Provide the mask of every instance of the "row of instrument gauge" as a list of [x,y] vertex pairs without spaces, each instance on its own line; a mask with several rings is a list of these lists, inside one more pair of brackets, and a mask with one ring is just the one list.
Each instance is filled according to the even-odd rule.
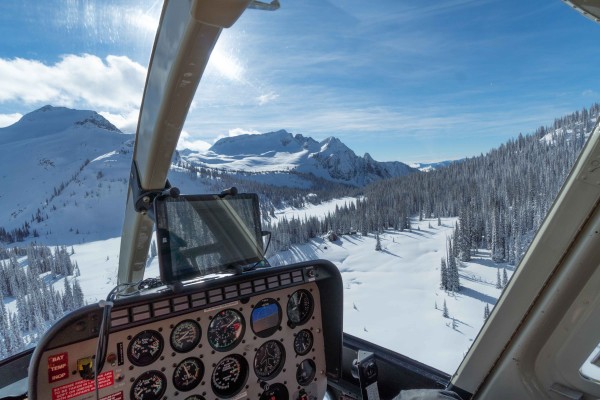
[[[175,316],[165,315],[162,319],[150,318],[137,325],[125,327],[110,334],[106,362],[102,373],[107,385],[115,399],[153,400],[178,398],[184,400],[203,399],[208,400],[240,398],[246,396],[256,399],[285,400],[323,391],[326,386],[324,344],[319,287],[314,281],[208,307],[181,312]],[[87,378],[78,367],[94,353],[96,340],[89,339],[85,342],[62,347],[48,354],[48,360],[63,355],[75,364],[68,380],[51,384],[54,393],[65,393],[66,398],[81,392]],[[137,304],[130,309],[147,309],[147,305]],[[77,382],[78,374],[83,380]]]
[[[32,357],[29,371],[31,378],[29,391],[34,398],[46,398],[54,400],[88,399],[97,396],[104,400],[244,400],[308,400],[323,399],[329,382],[338,381],[341,375],[342,311],[343,288],[339,270],[331,263],[321,260],[268,269],[264,269],[176,287],[158,287],[144,294],[115,300],[110,313],[110,324],[106,341],[99,341],[98,335],[103,325],[103,308],[95,304],[88,305],[66,316],[44,335]],[[103,354],[103,360],[96,360],[96,354]],[[98,353],[100,343],[105,350]],[[95,374],[98,364],[101,369]]]
[[[255,340],[270,338],[255,349],[253,358],[247,360],[247,352],[236,353],[235,349],[245,340],[247,328],[246,320],[243,315],[244,307],[229,307],[217,310],[210,317],[206,331],[206,340],[213,354],[232,352],[213,364],[210,385],[212,391],[217,397],[228,398],[242,391],[248,378],[251,366],[256,377],[260,380],[266,382],[275,378],[284,368],[287,356],[284,340],[271,338],[284,329],[282,325],[282,309],[279,299],[268,297],[261,299],[251,306],[249,325]],[[207,378],[205,365],[201,359],[205,357],[201,343],[202,335],[201,316],[195,319],[187,318],[169,326],[170,331],[168,339],[173,355],[188,353],[192,355],[174,364],[171,379],[173,387],[180,392],[189,392],[199,386]],[[151,366],[163,357],[166,340],[159,330],[145,329],[132,336],[128,336],[127,358],[132,365],[138,367]],[[140,374],[134,381],[130,391],[130,398],[138,400],[161,399],[167,389],[169,377],[162,370],[152,369]],[[301,327],[309,322],[314,313],[315,301],[309,289],[298,289],[288,297],[285,309],[287,317],[286,330]],[[299,328],[293,335],[292,345],[295,357],[305,356],[313,349],[314,341],[313,328]],[[310,357],[296,364],[295,382],[300,386],[308,386],[316,375],[316,364]],[[278,388],[277,393],[283,393],[283,388]]]

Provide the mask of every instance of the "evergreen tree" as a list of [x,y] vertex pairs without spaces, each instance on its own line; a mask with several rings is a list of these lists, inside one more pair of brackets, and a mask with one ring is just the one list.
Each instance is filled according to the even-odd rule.
[[22,332],[19,327],[23,325],[21,318],[19,318],[17,314],[11,313],[9,318],[10,320],[10,332],[8,336],[9,338],[9,345],[7,346],[9,354],[15,354],[21,351],[24,345],[22,334],[23,330]]
[[84,297],[83,292],[79,283],[77,279],[74,279],[73,284],[73,297],[74,309],[76,309],[80,308],[84,306]]
[[449,316],[448,308],[447,307],[446,300],[444,300],[443,307],[443,316],[444,318],[448,318]]
[[498,266],[497,271],[497,277],[496,288],[498,289],[502,289],[503,286],[502,285],[500,274],[500,270]]
[[440,284],[440,288],[444,290],[449,290],[450,286],[448,282],[448,272],[445,259],[443,258],[441,259],[440,276],[441,281]]
[[375,250],[377,251],[381,251],[382,249],[380,238],[378,232],[376,235],[376,243]]
[[490,311],[488,303],[487,302],[484,308],[484,320],[487,320],[490,314]]
[[508,278],[507,274],[506,267],[503,268],[502,283],[502,287],[505,288],[507,286],[508,282]]
[[448,281],[448,290],[453,291],[451,292],[456,292],[460,291],[460,281],[457,263],[452,244],[452,240],[451,237],[448,241],[448,267],[447,271]]
[[73,292],[71,286],[68,281],[68,277],[64,277],[64,284],[63,305],[63,309],[66,311],[70,311],[74,309],[74,303]]

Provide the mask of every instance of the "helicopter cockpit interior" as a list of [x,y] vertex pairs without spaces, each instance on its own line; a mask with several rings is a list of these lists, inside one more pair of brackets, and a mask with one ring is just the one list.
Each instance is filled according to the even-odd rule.
[[[344,291],[340,269],[330,261],[320,259],[271,268],[265,257],[271,233],[262,230],[258,196],[231,188],[217,194],[183,195],[169,184],[167,177],[175,149],[202,75],[222,30],[232,26],[247,9],[271,12],[280,8],[279,0],[165,0],[148,68],[135,139],[120,246],[117,284],[105,300],[85,306],[64,316],[46,332],[35,348],[0,361],[3,399],[100,400],[217,400],[251,400],[392,399],[405,389],[449,390],[465,399],[592,399],[600,397],[600,380],[583,376],[578,369],[600,342],[600,252],[600,119],[592,130],[588,141],[517,270],[453,376],[379,345],[343,332]],[[589,18],[600,22],[599,0],[562,0]],[[152,238],[157,240],[160,279],[143,276]]]
[[341,372],[342,318],[342,281],[338,269],[327,261],[317,261],[273,269],[256,267],[262,260],[262,239],[257,195],[239,194],[233,189],[227,194],[195,196],[156,196],[152,213],[156,221],[162,284],[135,296],[123,296],[119,299],[91,305],[65,317],[48,332],[33,354],[29,372],[29,398],[72,399],[95,395],[96,382],[99,398],[144,400],[169,398],[196,399],[232,398],[289,399],[316,399],[324,397],[328,380],[339,380]]

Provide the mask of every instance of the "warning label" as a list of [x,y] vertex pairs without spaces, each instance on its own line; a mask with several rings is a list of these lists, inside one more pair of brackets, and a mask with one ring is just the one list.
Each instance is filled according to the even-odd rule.
[[64,352],[59,354],[53,355],[48,357],[48,382],[51,383],[59,381],[65,379],[69,376],[68,359],[68,353]]
[[[89,393],[95,390],[95,380],[85,380],[83,379],[78,381],[63,385],[52,389],[52,400],[66,400]],[[98,387],[101,389],[108,387],[114,384],[114,376],[113,371],[108,371],[100,374],[98,377]],[[115,397],[113,398],[109,396],[104,399],[119,399],[119,397]]]
[[111,394],[107,396],[101,398],[100,400],[123,400],[123,393],[122,391],[120,392]]

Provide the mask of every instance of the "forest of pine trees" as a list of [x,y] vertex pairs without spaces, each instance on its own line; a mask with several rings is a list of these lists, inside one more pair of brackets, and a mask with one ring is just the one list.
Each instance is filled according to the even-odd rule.
[[539,127],[534,134],[526,136],[522,134],[486,154],[452,163],[448,166],[428,173],[417,173],[373,183],[364,190],[364,196],[354,203],[340,207],[323,218],[283,219],[277,224],[265,227],[274,234],[269,254],[289,249],[290,245],[302,243],[331,231],[340,234],[356,231],[364,235],[382,233],[384,229],[404,230],[410,228],[410,218],[417,216],[436,218],[441,225],[440,217],[458,217],[458,223],[454,233],[453,253],[460,261],[469,261],[472,251],[479,248],[490,249],[493,261],[517,265],[544,218],[579,154],[600,113],[600,104],[595,104],[589,109],[584,109],[555,121],[552,127]]
[[[71,253],[66,247],[56,247],[53,252],[49,247],[30,244],[25,250],[27,268],[21,265],[23,254],[12,249],[3,251],[3,256],[0,260],[0,359],[25,349],[26,345],[40,337],[52,323],[62,317],[64,313],[81,307],[85,304],[84,295],[77,278],[79,271],[77,264],[72,262],[70,257]],[[5,306],[4,300],[10,297],[16,302],[16,310],[10,313]],[[64,278],[64,284],[62,292],[55,289],[52,284],[60,278]]]

